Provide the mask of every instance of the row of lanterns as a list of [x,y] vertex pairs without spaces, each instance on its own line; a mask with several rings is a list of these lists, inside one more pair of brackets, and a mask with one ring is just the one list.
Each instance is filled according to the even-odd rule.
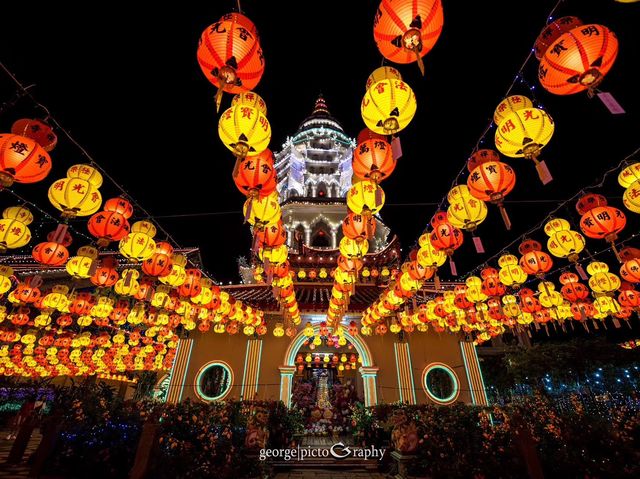
[[[635,291],[628,283],[640,282],[640,264],[634,249],[625,248],[624,254],[618,253],[615,242],[626,224],[626,217],[620,209],[608,205],[605,196],[591,193],[582,196],[575,206],[580,216],[580,232],[572,230],[569,222],[561,218],[553,218],[544,225],[544,231],[548,237],[547,249],[554,257],[566,259],[575,265],[576,271],[582,280],[589,280],[589,286],[596,296],[594,309],[590,307],[591,303],[574,308],[573,318],[578,320],[576,311],[580,313],[579,318],[614,314],[620,317],[628,317],[636,297]],[[462,233],[450,219],[451,206],[449,212],[436,214],[431,223],[433,230],[419,238],[420,249],[412,254],[377,302],[367,309],[363,317],[363,334],[372,333],[371,326],[376,325],[376,333],[386,332],[387,327],[383,322],[384,318],[394,313],[406,317],[412,316],[399,310],[419,290],[424,280],[434,275],[436,271],[462,242]],[[482,278],[470,277],[465,287],[473,294],[477,291],[485,296],[476,296],[476,302],[505,295],[507,287],[518,288],[526,282],[529,276],[535,276],[542,281],[539,294],[549,296],[554,284],[544,280],[544,275],[550,271],[553,265],[552,257],[542,250],[542,244],[530,239],[524,241],[519,249],[521,258],[506,253],[498,259],[499,271],[492,268],[484,268]],[[619,273],[627,283],[622,290],[618,301],[599,295],[613,293],[621,287],[620,279],[608,271],[606,263],[592,262],[588,267],[589,279],[579,262],[579,255],[587,245],[584,235],[588,237],[607,241],[618,259],[624,260]],[[638,181],[636,174],[640,176],[640,162],[625,167],[619,174],[619,184],[628,189]],[[457,186],[450,192],[449,199],[452,204],[474,189]],[[461,324],[465,324],[465,316],[458,312],[456,321],[447,323],[457,331]],[[490,150],[480,150],[470,160],[470,167],[479,154],[489,158]],[[474,319],[472,329],[482,328],[484,323]],[[572,289],[579,276],[562,275],[566,278],[571,277]],[[492,332],[499,333],[505,325],[500,324]],[[565,313],[571,310],[571,304],[565,304]],[[510,324],[528,324],[532,321],[523,321]],[[498,301],[497,306],[501,309],[505,306]],[[405,318],[405,323],[412,329],[411,325]],[[565,298],[569,303],[573,302],[571,298]],[[509,304],[515,304],[509,297]],[[588,297],[588,289],[584,289]]]
[[258,94],[252,91],[257,85],[264,70],[264,61],[257,28],[247,17],[239,13],[229,13],[203,31],[196,55],[203,73],[218,89],[216,100],[219,107],[222,92],[236,93],[229,108],[219,117],[218,130],[221,141],[237,157],[232,177],[236,186],[247,198],[243,208],[245,220],[252,226],[254,241],[254,253],[263,264],[261,268],[272,285],[274,294],[284,313],[286,329],[279,323],[274,329],[274,334],[279,337],[284,330],[289,337],[295,335],[295,326],[300,323],[300,315],[293,287],[293,274],[288,267],[288,248],[285,243],[287,235],[281,220],[276,173],[272,153],[268,148],[271,137],[271,128],[268,120],[266,103]]

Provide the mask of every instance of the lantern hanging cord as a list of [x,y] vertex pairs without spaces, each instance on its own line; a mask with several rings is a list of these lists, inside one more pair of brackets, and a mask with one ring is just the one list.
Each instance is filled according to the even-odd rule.
[[491,257],[486,260],[481,264],[469,271],[464,277],[465,278],[472,275],[485,265],[489,263],[501,255],[506,253],[509,249],[522,240],[543,227],[545,223],[551,219],[557,212],[590,190],[601,188],[609,175],[620,170],[623,166],[640,153],[640,147],[624,158],[615,166],[605,171],[599,181],[591,185],[581,189],[571,197],[562,202],[558,206],[548,213],[543,220],[527,231],[519,236]]
[[[534,49],[532,48],[519,68],[514,78],[503,97],[504,98],[508,97],[518,82],[523,80],[523,72],[529,62],[534,55]],[[472,150],[472,154],[478,150],[481,144],[494,125],[492,117],[488,124],[480,136]],[[464,173],[466,169],[466,160],[462,167],[455,176],[449,188],[449,190],[456,186],[460,178]],[[555,13],[560,6],[565,0],[558,0],[547,16],[547,23],[552,20]],[[446,205],[446,194],[438,205],[437,211],[443,210]],[[427,232],[428,228],[427,224],[423,232]],[[531,91],[532,87],[529,84],[525,82]]]
[[[3,62],[0,62],[0,67],[6,74],[17,86],[22,95],[28,97],[35,105],[46,113],[46,120],[54,125],[58,130],[62,132],[69,141],[79,149],[82,154],[89,162],[91,166],[95,168],[117,188],[123,196],[130,200],[142,215],[151,219],[156,219],[143,207],[110,175],[100,166],[79,142],[59,123],[46,106],[39,102],[29,90],[35,85],[24,86],[6,66]],[[166,236],[167,240],[172,242],[178,249],[182,249],[179,244],[166,229],[156,221],[157,228]],[[33,206],[46,216],[53,219],[53,217],[34,204],[23,199],[11,190],[6,189],[24,202]],[[198,266],[202,269],[204,275],[216,283],[218,283],[211,274],[206,271],[201,265]],[[76,233],[93,241],[94,239],[76,231]]]

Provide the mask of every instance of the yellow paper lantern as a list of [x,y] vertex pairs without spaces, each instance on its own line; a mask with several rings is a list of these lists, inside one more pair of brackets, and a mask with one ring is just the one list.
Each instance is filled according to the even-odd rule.
[[[348,258],[360,258],[366,255],[369,249],[369,244],[368,240],[362,238],[358,239],[351,239],[345,236],[341,240],[339,246],[340,253],[344,256]],[[338,270],[341,268],[337,268]]]
[[4,265],[0,265],[0,295],[5,293],[11,289],[12,283],[10,278],[13,274],[13,270],[10,266]]
[[154,225],[147,221],[138,221],[132,225],[130,233],[120,240],[119,245],[119,250],[121,254],[133,262],[143,261],[151,257],[155,252],[156,248],[156,244],[153,238],[156,233],[156,229]]
[[640,213],[640,180],[632,183],[625,191],[623,195],[623,203],[626,208],[635,213]]
[[362,117],[367,127],[374,132],[385,135],[389,135],[397,133],[406,127],[414,117],[417,107],[415,95],[412,89],[403,80],[392,78],[387,78],[372,84],[365,94],[361,103],[361,111]]
[[271,224],[276,223],[281,219],[281,211],[279,203],[279,199],[277,191],[275,191],[264,197],[249,198],[245,202],[243,208],[243,214],[248,223],[257,228],[263,228]]
[[495,124],[499,125],[506,116],[515,111],[525,108],[533,108],[533,103],[528,97],[521,95],[512,95],[501,101],[496,108],[493,119]]
[[587,267],[587,272],[592,276],[589,280],[589,286],[594,292],[604,294],[613,292],[620,288],[621,282],[618,276],[609,272],[609,268],[607,264],[602,262],[591,262]]
[[285,243],[279,246],[274,248],[261,248],[259,252],[259,258],[264,262],[268,261],[272,264],[279,265],[287,261],[288,255],[288,247]]
[[70,258],[66,265],[66,270],[68,274],[77,279],[85,279],[91,277],[97,265],[98,251],[97,249],[88,245],[79,248],[76,256]]
[[67,170],[67,177],[54,182],[49,189],[48,193],[48,197],[53,206],[62,211],[63,218],[73,218],[77,216],[86,216],[95,213],[99,208],[102,202],[101,194],[98,188],[102,185],[103,178],[100,172],[92,166],[84,164],[78,164],[71,167]]
[[496,130],[495,139],[496,146],[500,152],[507,156],[515,158],[521,157],[530,158],[535,158],[539,152],[550,140],[554,132],[554,123],[550,116],[543,110],[536,108],[527,108],[515,111],[504,117]]
[[347,195],[347,206],[353,213],[366,215],[370,216],[379,212],[384,205],[385,199],[384,192],[380,186],[373,182],[368,180],[363,180],[351,187]]
[[576,231],[570,230],[566,230],[552,233],[547,242],[547,247],[550,253],[555,256],[561,258],[566,258],[573,262],[577,261],[579,253],[585,248],[586,243],[583,235]]
[[419,249],[417,255],[416,259],[418,263],[422,266],[426,268],[436,268],[443,265],[446,261],[447,257],[445,252],[442,250],[437,250],[429,243]]
[[624,188],[628,188],[634,183],[640,179],[640,162],[637,162],[627,166],[621,170],[618,176],[618,181],[620,185]]
[[160,282],[168,285],[173,287],[177,287],[181,285],[185,282],[186,278],[186,274],[185,267],[187,263],[187,259],[184,255],[178,254],[174,254],[171,256],[172,264],[172,270],[170,274],[166,276],[158,278]]
[[271,136],[271,130],[269,122],[264,114],[259,110],[253,107],[246,105],[236,105],[228,109],[221,115],[218,125],[218,133],[223,143],[236,157],[241,158],[256,155],[264,151],[268,147]]
[[231,102],[231,106],[235,107],[239,105],[252,107],[252,108],[256,109],[266,116],[267,114],[267,108],[266,104],[264,100],[261,96],[256,93],[252,91],[247,91],[234,95]]
[[140,284],[137,280],[141,274],[136,270],[130,269],[126,269],[122,271],[121,278],[115,283],[114,288],[115,292],[121,295],[126,296],[132,296],[136,294],[140,289]]
[[4,253],[8,249],[15,249],[26,245],[31,240],[31,233],[28,226],[33,220],[33,216],[29,210],[22,206],[7,207],[3,212],[0,222],[0,253]]
[[447,216],[449,223],[456,227],[470,231],[475,230],[479,224],[483,222],[487,216],[488,210],[485,202],[474,197],[470,194],[469,189],[466,185],[457,185],[448,193],[448,199],[450,205],[447,211]]

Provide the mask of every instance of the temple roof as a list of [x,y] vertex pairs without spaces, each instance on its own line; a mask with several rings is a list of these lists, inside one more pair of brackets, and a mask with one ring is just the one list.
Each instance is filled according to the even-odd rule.
[[296,134],[309,130],[322,127],[337,131],[344,134],[343,126],[332,116],[321,93],[316,101],[312,112],[300,125]]

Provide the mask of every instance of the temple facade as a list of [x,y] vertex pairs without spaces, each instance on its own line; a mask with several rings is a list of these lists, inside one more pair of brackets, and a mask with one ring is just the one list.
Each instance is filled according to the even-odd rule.
[[[352,184],[352,155],[356,141],[347,135],[338,121],[331,115],[324,98],[316,99],[312,112],[275,155],[283,222],[288,231],[289,259],[292,270],[296,271],[295,291],[302,318],[296,337],[254,336],[191,332],[189,337],[181,340],[170,376],[161,379],[168,385],[166,401],[175,402],[189,398],[198,401],[212,401],[226,399],[280,399],[290,406],[297,385],[304,383],[314,386],[322,403],[326,402],[326,390],[333,384],[347,384],[366,405],[391,402],[450,404],[460,401],[485,405],[487,401],[475,345],[461,336],[431,331],[400,334],[363,336],[359,333],[361,312],[376,299],[388,283],[389,270],[399,266],[401,258],[399,240],[378,217],[375,236],[370,239],[370,250],[363,260],[367,274],[362,274],[343,320],[344,338],[332,337],[326,327],[326,313],[331,295],[332,279],[328,273],[336,266],[339,242],[342,236],[341,222],[347,213],[345,196]],[[243,283],[221,287],[246,304],[264,310],[268,322],[282,321],[282,316],[270,285],[253,281],[247,267],[242,273]],[[432,285],[425,288],[420,297],[435,292]]]

